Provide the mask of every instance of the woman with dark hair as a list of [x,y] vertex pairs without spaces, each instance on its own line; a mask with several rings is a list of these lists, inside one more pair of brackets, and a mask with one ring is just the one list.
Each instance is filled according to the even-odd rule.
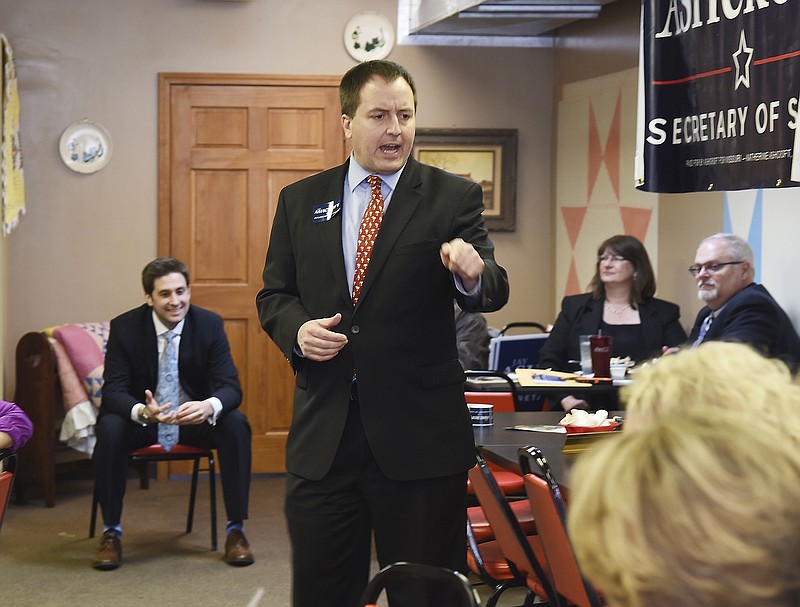
[[[612,357],[626,357],[638,361],[661,353],[663,346],[678,346],[687,340],[686,334],[679,321],[680,311],[677,305],[654,297],[656,286],[653,270],[646,250],[640,240],[628,235],[614,235],[599,246],[596,271],[589,285],[590,293],[564,297],[562,301],[562,309],[547,340],[540,353],[539,367],[563,371],[575,370],[570,362],[580,358],[579,341],[580,335],[602,334],[612,336]],[[588,402],[572,395],[567,395],[559,400],[565,410],[588,407]]]

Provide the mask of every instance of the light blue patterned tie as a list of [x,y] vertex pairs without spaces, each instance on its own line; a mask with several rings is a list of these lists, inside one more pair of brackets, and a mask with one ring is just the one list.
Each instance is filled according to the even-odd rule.
[[[156,394],[156,399],[160,405],[171,403],[170,411],[178,407],[179,401],[179,387],[177,355],[174,339],[177,334],[169,330],[165,335],[166,345],[159,360],[159,375]],[[178,442],[179,426],[170,424],[158,424],[158,441],[165,450],[170,451]]]
[[698,336],[692,346],[693,348],[696,347],[702,343],[713,320],[713,313],[709,313],[709,314],[704,320],[701,326]]

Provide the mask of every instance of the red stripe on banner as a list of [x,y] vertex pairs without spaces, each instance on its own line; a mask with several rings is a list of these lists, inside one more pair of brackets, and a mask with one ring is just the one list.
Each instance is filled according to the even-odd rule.
[[685,77],[679,79],[659,81],[653,81],[651,85],[667,85],[682,84],[690,81],[721,74],[729,72],[733,70],[733,68],[729,67],[727,68],[723,68]]
[[759,65],[779,61],[791,58],[800,56],[800,50],[796,51],[763,59],[753,61],[753,65]]
[[[652,82],[653,85],[667,85],[682,84],[691,81],[732,71],[734,69],[729,67],[689,76],[683,78],[671,80],[657,80]],[[800,56],[800,50],[754,61],[752,65],[761,65],[769,63],[788,59]]]

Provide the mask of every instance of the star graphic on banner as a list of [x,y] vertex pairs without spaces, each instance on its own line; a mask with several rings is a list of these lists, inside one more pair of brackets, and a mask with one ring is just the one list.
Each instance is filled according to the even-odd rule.
[[750,88],[750,66],[754,49],[747,46],[744,29],[740,36],[739,46],[736,52],[732,53],[732,57],[736,68],[736,76],[734,90],[738,89],[739,85],[743,84],[746,88]]

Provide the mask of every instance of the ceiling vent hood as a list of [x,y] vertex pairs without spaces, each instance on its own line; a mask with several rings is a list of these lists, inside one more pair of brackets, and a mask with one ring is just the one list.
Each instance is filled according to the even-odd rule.
[[555,29],[582,19],[593,19],[599,17],[602,6],[614,0],[398,0],[398,40],[400,44],[415,45],[539,47],[552,47]]

